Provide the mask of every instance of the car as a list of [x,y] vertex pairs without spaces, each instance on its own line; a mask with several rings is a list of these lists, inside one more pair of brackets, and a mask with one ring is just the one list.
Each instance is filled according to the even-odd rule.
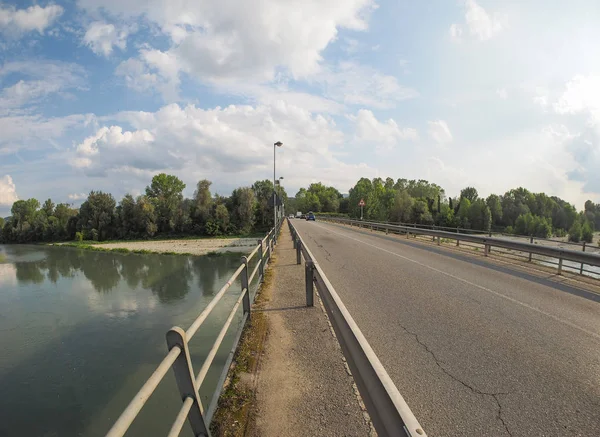
[[300,214],[302,215],[298,218],[302,219],[306,219],[306,215],[304,214]]
[[315,215],[311,212],[309,212],[306,217],[306,220],[309,221],[315,221],[316,219],[315,220]]
[[293,214],[289,214],[288,218],[291,219],[295,218],[294,217],[294,215]]

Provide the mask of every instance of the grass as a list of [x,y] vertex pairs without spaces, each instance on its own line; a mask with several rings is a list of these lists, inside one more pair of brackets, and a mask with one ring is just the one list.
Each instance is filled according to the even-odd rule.
[[[249,382],[251,376],[255,376],[268,330],[268,322],[265,314],[260,311],[254,311],[249,323],[244,329],[222,393],[219,398],[218,405],[210,426],[212,435],[216,437],[242,437],[248,434],[248,430],[254,425],[250,416],[255,403],[255,392],[253,384]],[[262,291],[271,286],[272,278],[272,271],[270,267],[265,272],[264,281],[253,305],[253,309],[262,308],[267,298]]]

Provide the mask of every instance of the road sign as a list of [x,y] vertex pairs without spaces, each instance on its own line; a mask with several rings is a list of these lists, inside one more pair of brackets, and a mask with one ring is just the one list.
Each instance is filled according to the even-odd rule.
[[358,205],[362,207],[365,206],[365,203],[363,199],[361,199]]

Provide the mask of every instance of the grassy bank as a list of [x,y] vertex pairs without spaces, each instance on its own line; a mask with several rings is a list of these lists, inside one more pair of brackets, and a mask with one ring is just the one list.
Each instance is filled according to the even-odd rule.
[[[106,248],[99,245],[86,244],[86,242],[71,242],[69,243],[63,243],[59,245],[62,247],[71,247],[100,252],[109,252],[127,254],[133,253],[134,254],[154,254],[186,256],[198,256],[188,252],[159,251],[154,251],[143,249],[112,248]],[[224,253],[208,252],[206,256],[218,256]]]
[[[256,376],[263,350],[266,337],[268,333],[268,324],[266,315],[260,311],[253,311],[250,321],[243,331],[238,348],[227,377],[223,391],[219,399],[218,406],[210,426],[212,435],[216,437],[241,437],[247,434],[252,428],[254,423],[251,414],[255,404],[255,384]],[[252,309],[259,310],[263,308],[265,303],[269,298],[272,285],[272,269],[268,268],[265,272],[264,281],[259,291]],[[274,255],[273,261],[277,260]]]

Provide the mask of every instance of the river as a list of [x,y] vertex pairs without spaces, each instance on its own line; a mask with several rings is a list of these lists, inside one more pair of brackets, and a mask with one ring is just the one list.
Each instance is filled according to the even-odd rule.
[[[103,436],[166,353],[165,332],[176,324],[186,329],[240,264],[240,254],[215,256],[143,255],[88,251],[74,248],[26,245],[0,246],[0,436],[79,436],[90,437]],[[127,433],[133,436],[166,435],[181,405],[173,375],[170,371]],[[199,370],[203,360],[239,293],[240,285],[236,283],[189,344],[195,372]],[[231,333],[222,346],[200,391],[203,403],[207,405],[232,342],[234,329],[229,329]]]

